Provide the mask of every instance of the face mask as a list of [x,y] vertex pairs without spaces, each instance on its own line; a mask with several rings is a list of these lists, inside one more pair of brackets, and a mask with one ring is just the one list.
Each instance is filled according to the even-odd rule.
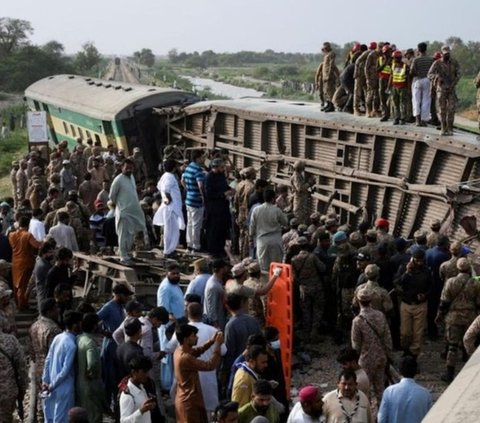
[[279,350],[281,345],[280,340],[275,340],[270,343],[270,347],[275,350]]

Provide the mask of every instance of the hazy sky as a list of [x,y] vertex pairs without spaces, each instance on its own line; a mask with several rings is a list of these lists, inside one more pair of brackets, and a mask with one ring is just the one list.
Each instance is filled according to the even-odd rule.
[[166,54],[172,47],[182,51],[202,51],[211,49],[217,52],[247,50],[263,51],[268,48],[278,51],[301,52],[317,52],[323,41],[329,40],[341,45],[352,40],[358,40],[366,43],[373,40],[387,40],[402,48],[412,47],[422,40],[443,40],[452,35],[458,36],[464,40],[480,40],[479,26],[480,0],[405,0],[399,1],[363,0],[218,0],[80,0],[0,0],[0,16],[18,18],[30,21],[35,30],[31,40],[38,45],[54,39],[64,44],[68,53],[76,53],[85,41],[93,41],[101,53],[128,54],[142,48],[150,48],[157,54]]

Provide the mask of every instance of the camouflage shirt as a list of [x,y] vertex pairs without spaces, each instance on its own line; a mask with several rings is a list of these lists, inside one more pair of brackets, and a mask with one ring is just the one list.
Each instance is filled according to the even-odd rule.
[[477,308],[480,307],[480,286],[468,273],[461,273],[447,280],[442,291],[441,298],[442,303],[449,303],[448,311],[445,320],[446,324],[463,325],[470,325],[477,315]]

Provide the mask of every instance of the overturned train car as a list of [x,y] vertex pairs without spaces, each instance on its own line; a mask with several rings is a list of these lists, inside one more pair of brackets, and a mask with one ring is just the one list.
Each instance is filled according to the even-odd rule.
[[253,165],[262,177],[276,184],[290,185],[293,163],[300,159],[306,162],[306,173],[315,180],[311,196],[311,209],[323,212],[332,207],[340,216],[342,222],[357,224],[364,219],[371,221],[380,216],[389,218],[394,235],[410,238],[417,229],[427,229],[432,219],[439,219],[443,225],[442,229],[455,239],[473,242],[476,238],[476,228],[468,235],[462,227],[462,219],[468,216],[476,216],[480,202],[480,146],[473,135],[459,130],[451,137],[440,137],[435,129],[409,126],[395,126],[361,117],[355,117],[341,113],[321,113],[317,104],[275,100],[250,98],[238,100],[222,100],[196,103],[183,109],[182,114],[169,119],[170,142],[183,148],[202,147],[228,150],[236,170]]

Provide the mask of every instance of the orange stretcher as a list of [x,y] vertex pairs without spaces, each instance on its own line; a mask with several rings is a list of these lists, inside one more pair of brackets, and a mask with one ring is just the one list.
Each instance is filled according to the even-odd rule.
[[293,278],[291,265],[282,263],[270,263],[269,276],[271,278],[273,274],[273,270],[278,267],[282,267],[282,272],[267,296],[267,306],[266,325],[276,327],[279,331],[279,337],[281,345],[281,352],[287,399],[290,399],[290,390],[292,374],[293,332]]

